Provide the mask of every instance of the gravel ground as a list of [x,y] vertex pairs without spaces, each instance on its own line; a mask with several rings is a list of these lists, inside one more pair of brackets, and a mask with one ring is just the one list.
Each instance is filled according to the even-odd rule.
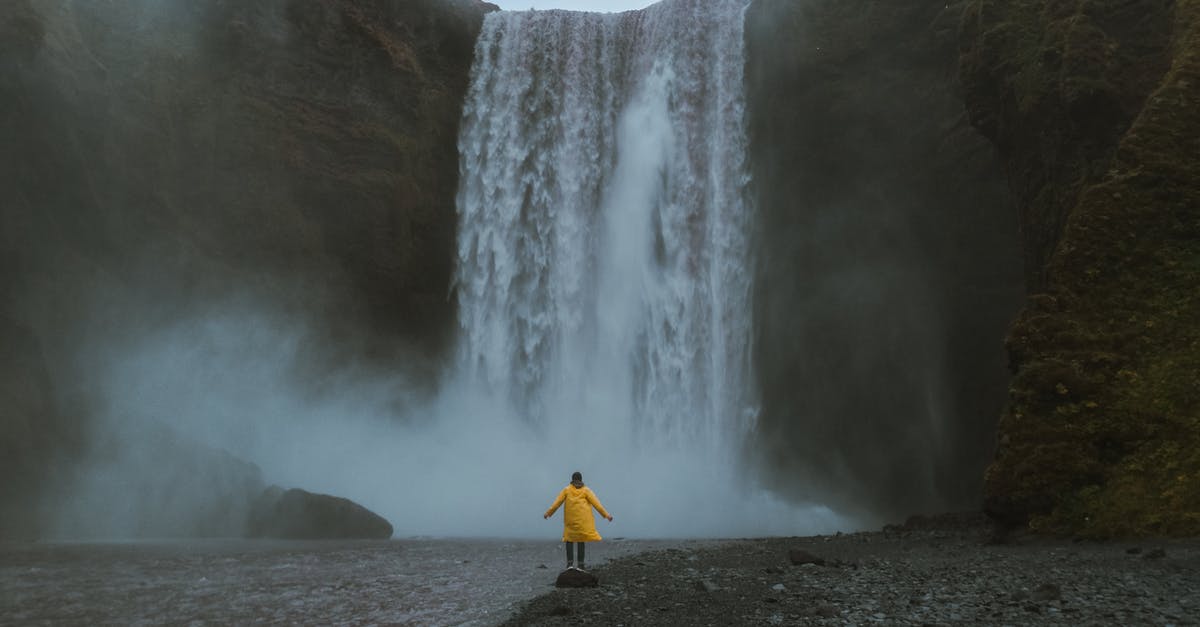
[[[1098,543],[1025,537],[998,541],[986,521],[971,514],[914,520],[876,532],[811,537],[746,540],[695,548],[665,549],[617,559],[594,569],[601,582],[597,588],[560,589],[527,602],[505,625],[827,625],[860,624],[917,625],[1196,625],[1200,624],[1200,539],[1131,541]],[[790,552],[803,551],[824,560],[824,564],[792,565]]]

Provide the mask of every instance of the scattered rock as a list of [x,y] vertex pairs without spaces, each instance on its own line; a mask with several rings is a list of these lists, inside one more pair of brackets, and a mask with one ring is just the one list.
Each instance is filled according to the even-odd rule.
[[781,592],[786,590],[786,587],[781,583],[777,583],[771,587],[771,589],[777,592]]
[[828,604],[822,604],[813,609],[813,613],[817,616],[828,618],[832,618],[839,615],[839,611],[834,605]]
[[1048,601],[1061,600],[1062,596],[1060,587],[1056,584],[1050,583],[1044,583],[1039,586],[1031,593],[1030,598],[1035,601]]
[[806,551],[797,549],[789,550],[789,559],[792,565],[800,565],[811,564],[823,566],[825,564],[825,560]]
[[716,584],[710,580],[706,579],[698,582],[697,587],[698,589],[708,593],[712,593],[720,590],[721,588]]
[[563,571],[558,576],[554,586],[560,588],[573,588],[594,587],[598,586],[599,580],[595,575],[589,572],[575,569],[568,569]]
[[548,566],[544,564],[539,564],[538,569],[548,569]]

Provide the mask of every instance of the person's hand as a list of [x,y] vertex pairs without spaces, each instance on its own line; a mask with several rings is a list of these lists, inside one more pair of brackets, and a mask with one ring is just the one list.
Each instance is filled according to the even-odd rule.
[[613,521],[613,516],[609,515],[607,518],[608,521],[611,522]]

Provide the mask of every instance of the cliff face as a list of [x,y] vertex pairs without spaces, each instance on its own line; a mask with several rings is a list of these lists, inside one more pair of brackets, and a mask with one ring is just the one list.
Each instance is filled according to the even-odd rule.
[[1007,345],[1015,378],[999,430],[999,449],[985,479],[986,508],[1013,525],[1032,523],[1033,529],[1098,536],[1141,534],[1196,534],[1200,528],[1200,257],[1200,3],[1189,1],[994,2],[972,1],[963,21],[962,74],[972,121],[998,145],[1019,201],[1030,298],[1008,334]]
[[[496,7],[474,0],[310,0],[84,3],[49,0],[14,0],[0,6],[0,257],[3,263],[0,374],[21,373],[4,379],[5,404],[0,436],[6,501],[32,491],[55,455],[74,455],[90,409],[75,354],[89,343],[133,337],[222,300],[248,298],[311,321],[323,344],[388,362],[403,353],[432,363],[453,328],[454,305],[448,294],[454,248],[458,123],[475,41],[484,14]],[[339,353],[321,351],[322,369]],[[24,477],[19,491],[9,477]],[[5,512],[5,527],[19,524]]]
[[916,512],[976,506],[1007,379],[1000,338],[1019,305],[1022,289],[1016,215],[994,148],[968,123],[957,78],[958,30],[964,3],[821,0],[798,2],[755,0],[747,15],[747,90],[752,164],[760,222],[755,308],[755,365],[762,389],[761,440],[780,488],[844,507],[868,507],[867,515],[889,520]]

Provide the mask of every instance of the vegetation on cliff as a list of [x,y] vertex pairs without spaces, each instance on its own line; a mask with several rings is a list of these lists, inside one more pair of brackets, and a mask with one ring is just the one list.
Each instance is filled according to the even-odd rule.
[[964,21],[962,69],[972,121],[998,144],[1019,197],[1031,296],[1007,339],[1014,376],[1009,405],[1000,422],[998,453],[985,478],[986,509],[1009,523],[1044,531],[1099,537],[1153,534],[1200,534],[1200,139],[1200,1],[980,1],[971,4]]

